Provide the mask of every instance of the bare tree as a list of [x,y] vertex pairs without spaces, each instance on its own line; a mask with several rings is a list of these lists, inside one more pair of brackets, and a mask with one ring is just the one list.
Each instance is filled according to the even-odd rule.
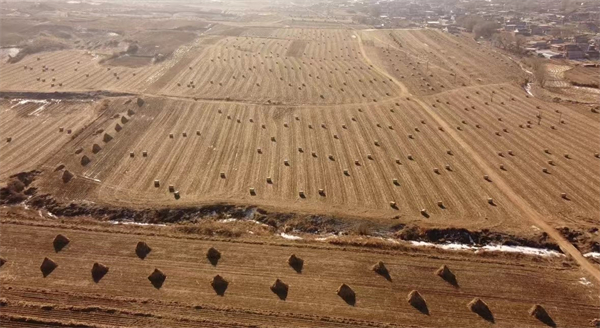
[[545,88],[546,84],[549,79],[549,75],[546,69],[546,67],[544,61],[540,58],[532,58],[530,62],[531,63],[532,71],[533,74],[535,79],[539,85],[543,88]]

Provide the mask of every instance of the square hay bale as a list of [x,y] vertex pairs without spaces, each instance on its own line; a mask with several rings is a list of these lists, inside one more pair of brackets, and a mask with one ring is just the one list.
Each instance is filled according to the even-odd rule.
[[156,268],[155,268],[153,272],[148,276],[148,279],[151,283],[156,289],[160,289],[163,285],[165,280],[166,280],[166,275],[160,270]]
[[479,298],[475,297],[472,301],[467,304],[467,307],[473,312],[477,314],[484,319],[491,322],[494,322],[494,318],[487,304]]
[[42,273],[44,278],[51,274],[58,266],[58,264],[51,259],[47,257],[45,257],[40,267],[40,269]]
[[356,303],[356,294],[348,285],[344,284],[342,284],[337,290],[336,292],[338,296],[344,300],[348,305],[354,306]]
[[374,265],[373,265],[371,269],[378,274],[382,276],[387,280],[390,281],[392,280],[390,275],[389,271],[385,265],[384,262],[380,261],[379,262]]
[[343,172],[345,176],[350,176],[349,170],[348,169],[344,169]]
[[212,247],[210,247],[207,252],[206,255],[206,257],[213,266],[216,266],[221,257],[221,252],[219,252],[216,248]]
[[288,284],[285,283],[279,279],[277,279],[274,283],[270,288],[272,292],[276,294],[281,300],[286,300],[288,293],[289,288]]
[[74,176],[70,171],[66,170],[65,170],[62,175],[62,179],[63,183],[68,183]]
[[173,194],[175,199],[180,199],[180,192],[178,191],[174,191],[174,192]]
[[160,181],[158,180],[154,180],[154,187],[158,188],[159,186],[160,188]]
[[65,236],[61,234],[59,234],[54,238],[53,243],[53,245],[55,252],[59,252],[60,251],[70,243],[70,239]]
[[5,258],[0,257],[0,267],[2,267],[7,261]]
[[418,291],[414,290],[412,290],[407,296],[407,302],[416,309],[423,313],[428,315],[429,313],[427,305],[425,300]]
[[80,162],[82,166],[84,166],[88,165],[91,161],[89,157],[86,156],[88,155],[83,155]]
[[458,285],[455,274],[445,265],[443,265],[437,270],[436,270],[435,274],[440,277],[447,282],[456,287],[458,286]]
[[135,156],[134,152],[130,152],[129,154],[131,159],[132,158]]
[[303,269],[304,261],[304,260],[298,257],[294,254],[292,254],[288,259],[288,265],[294,269],[297,273],[301,273]]
[[551,327],[556,327],[556,323],[554,321],[547,312],[541,305],[537,304],[536,304],[531,308],[528,310],[529,314],[545,324]]
[[136,246],[135,252],[138,257],[143,260],[144,259],[146,258],[151,251],[152,250],[148,245],[146,242],[140,241],[139,241]]
[[108,273],[109,269],[109,267],[97,262],[95,262],[92,267],[91,271],[93,282],[97,283]]
[[229,282],[219,275],[217,275],[211,280],[211,285],[216,293],[220,296],[224,296],[225,292],[228,288]]
[[249,188],[249,192],[251,196],[255,196],[256,194],[255,188]]
[[220,178],[225,179],[226,177],[225,173],[224,172],[220,172]]

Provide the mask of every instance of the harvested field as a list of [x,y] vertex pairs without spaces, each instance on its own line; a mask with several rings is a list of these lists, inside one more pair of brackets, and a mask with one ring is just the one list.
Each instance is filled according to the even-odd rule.
[[[285,320],[286,324],[294,327],[391,326],[437,326],[450,324],[465,327],[479,327],[492,325],[467,308],[474,295],[484,300],[493,314],[496,326],[544,327],[542,323],[528,313],[534,304],[542,304],[556,324],[562,327],[583,327],[600,309],[594,294],[598,294],[598,286],[579,283],[582,278],[578,269],[563,268],[560,261],[532,262],[530,258],[513,257],[493,259],[480,258],[476,255],[451,256],[440,254],[414,256],[409,253],[369,251],[355,253],[352,249],[318,244],[293,244],[278,242],[261,245],[165,237],[157,230],[158,236],[144,236],[154,249],[143,262],[134,253],[135,244],[144,228],[126,231],[114,226],[80,226],[76,229],[57,226],[35,226],[9,223],[4,221],[0,250],[8,262],[0,269],[3,303],[1,321],[9,325],[23,316],[47,323],[73,320],[87,324],[178,326],[266,326],[274,320]],[[59,266],[44,279],[30,258],[42,258],[50,253]],[[406,301],[406,295],[416,288],[427,301],[429,315],[424,315]],[[457,275],[458,287],[452,286],[433,273],[442,264],[448,265]],[[341,283],[349,284],[356,294],[356,305],[350,306],[335,294]],[[55,254],[50,243],[57,233],[68,234],[72,241],[67,250]],[[216,273],[230,281],[225,296],[215,295],[210,283]],[[214,245],[224,254],[215,268],[203,260],[204,250]],[[385,262],[391,276],[390,282],[370,270],[373,256]],[[293,252],[302,255],[305,262],[303,273],[298,274],[287,265],[286,258]],[[89,271],[96,260],[111,268],[101,281],[95,284]],[[161,288],[155,289],[146,278],[157,266],[168,276]],[[277,277],[290,286],[284,302],[270,290]],[[82,231],[101,228],[102,232]]]
[[592,72],[567,60],[543,62],[550,78],[544,87],[525,62],[465,33],[451,34],[433,28],[369,29],[364,15],[373,15],[363,2],[347,7],[317,2],[284,4],[254,0],[232,4],[217,1],[190,4],[151,2],[145,4],[39,3],[2,3],[0,27],[8,32],[2,40],[0,71],[0,326],[23,327],[63,326],[98,327],[589,327],[600,311],[600,186],[599,109],[593,100],[598,88],[570,84],[594,81]]

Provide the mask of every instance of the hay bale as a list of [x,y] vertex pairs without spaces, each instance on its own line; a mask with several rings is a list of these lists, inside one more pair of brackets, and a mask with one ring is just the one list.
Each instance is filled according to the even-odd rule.
[[65,165],[63,164],[59,164],[54,170],[54,172],[56,172],[64,169],[65,167]]
[[225,292],[228,287],[229,282],[219,275],[217,275],[211,280],[211,285],[216,293],[220,296],[224,296]]
[[220,178],[225,179],[226,177],[225,173],[224,172],[220,172]]
[[12,137],[7,137],[6,139],[7,143],[11,142],[12,141]]
[[412,161],[413,159],[414,161],[414,157],[410,154],[408,154],[407,158]]
[[458,285],[455,274],[445,265],[442,265],[439,269],[435,271],[435,274],[442,278],[443,279],[447,282],[457,287]]
[[387,279],[385,280],[392,281],[389,271],[385,265],[382,261],[379,261],[379,262],[372,266],[372,270],[378,274]]
[[272,135],[271,140],[272,142],[276,142],[276,138],[273,136]]
[[541,305],[537,304],[536,304],[531,308],[528,310],[529,314],[544,323],[549,326],[554,327],[556,326],[556,324],[546,311]]
[[95,144],[97,143],[93,144],[92,148],[92,152],[95,154],[101,151],[102,148],[97,144]]
[[63,183],[68,183],[74,176],[70,171],[66,170],[65,170],[62,175],[62,179]]
[[483,176],[484,180],[491,182],[491,177],[490,179],[489,175],[485,175]]
[[214,266],[216,266],[221,257],[221,253],[216,249],[214,247],[210,247],[207,252],[206,255],[206,256],[210,263]]
[[333,155],[331,154],[329,154],[328,157],[331,161],[335,161],[335,159]]
[[299,193],[299,197],[302,198],[306,198],[305,192],[302,190],[300,190]]
[[115,130],[116,132],[120,132],[122,129],[121,125],[117,123],[115,126]]
[[290,166],[289,160],[288,159],[284,159],[284,165],[286,166]]
[[344,169],[343,172],[345,176],[350,176],[349,170],[348,169]]
[[105,133],[103,137],[103,141],[106,143],[112,140],[113,138],[112,136],[107,133]]
[[51,274],[58,266],[58,264],[51,259],[47,257],[45,257],[40,267],[40,269],[42,273],[44,278]]
[[325,197],[326,195],[324,189],[319,189],[318,192],[320,196]]
[[249,188],[249,192],[251,196],[255,196],[256,194],[255,188]]
[[473,312],[477,314],[486,320],[492,322],[494,322],[494,318],[487,304],[479,298],[475,297],[472,301],[467,304],[467,307]]
[[267,177],[266,180],[266,181],[268,184],[272,184],[273,182],[272,178],[271,177]]
[[148,276],[148,279],[151,283],[156,289],[160,289],[164,283],[166,279],[166,275],[160,270],[156,268],[155,268],[153,272]]
[[373,156],[370,154],[368,154],[367,157],[369,160],[374,160]]
[[568,193],[561,193],[561,198],[566,199],[564,200],[569,200],[569,198],[567,194]]
[[142,241],[139,241],[136,246],[135,252],[138,257],[143,260],[144,259],[145,259],[152,249],[148,246],[148,244]]
[[182,132],[182,136],[185,137],[187,137],[187,133],[186,132]]
[[179,199],[180,197],[180,192],[178,191],[174,191],[173,194],[175,199]]
[[122,116],[121,119],[121,123],[124,124],[128,123],[130,121],[124,116]]
[[359,160],[355,160],[355,162],[354,162],[356,166],[360,166],[361,165]]
[[270,288],[272,292],[276,294],[281,300],[286,300],[288,294],[289,286],[278,278]]
[[347,304],[354,306],[356,302],[356,293],[347,285],[346,284],[342,284],[336,291],[337,295],[341,297]]
[[304,261],[303,259],[298,257],[294,254],[292,254],[288,259],[288,265],[294,269],[297,273],[301,273],[303,269]]
[[131,109],[128,109],[127,114],[129,116],[133,116],[135,113],[136,112]]
[[393,180],[392,178],[392,183],[397,186],[400,186],[400,184],[398,180],[399,179],[394,178]]
[[175,190],[174,186],[173,185],[169,185],[168,188],[169,192],[174,192]]
[[196,132],[197,137],[198,136],[202,135],[201,134],[201,133],[198,129]]
[[93,265],[91,272],[93,281],[97,283],[108,273],[109,269],[109,267],[97,262],[96,261]]
[[429,313],[428,308],[426,302],[419,292],[415,290],[412,290],[407,296],[407,302],[412,306],[421,312],[428,315]]
[[90,158],[85,155],[83,155],[80,162],[82,166],[85,166],[91,162]]
[[160,181],[158,180],[154,180],[154,187],[158,188],[159,186],[160,188]]
[[64,130],[64,128],[63,127],[59,127],[59,132],[63,132]]
[[70,239],[65,236],[61,234],[59,234],[54,238],[53,242],[53,246],[55,250],[55,252],[59,252],[60,251],[70,243]]
[[260,154],[262,154],[262,149],[261,148],[257,148],[257,152]]
[[389,203],[391,208],[396,209],[398,209],[398,207],[395,201],[390,201]]
[[302,147],[298,147],[298,152],[303,153],[304,151]]
[[7,260],[1,257],[0,258],[0,267],[2,267],[7,261]]
[[145,101],[141,98],[138,97],[137,99],[137,103],[138,107],[142,107],[144,105]]

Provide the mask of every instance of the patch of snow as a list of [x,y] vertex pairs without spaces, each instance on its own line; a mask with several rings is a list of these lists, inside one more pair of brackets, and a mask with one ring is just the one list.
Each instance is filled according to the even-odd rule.
[[524,88],[524,89],[528,95],[531,95],[529,96],[534,97],[533,93],[531,91],[531,85],[532,85],[531,83],[527,83],[525,87]]
[[600,260],[600,252],[590,252],[583,255],[584,257],[588,257],[599,258]]
[[119,225],[128,225],[147,226],[159,226],[163,227],[167,225],[165,224],[157,224],[147,223],[128,221],[108,221],[112,224]]
[[533,248],[531,247],[516,246],[496,245],[474,246],[469,245],[452,243],[444,244],[436,244],[428,242],[418,241],[409,241],[410,244],[417,246],[433,247],[440,248],[446,250],[460,250],[458,251],[471,250],[476,252],[483,251],[495,251],[504,252],[517,253],[540,256],[544,257],[553,256],[563,256],[563,254],[553,250]]
[[299,236],[296,236],[288,234],[282,232],[280,235],[282,237],[288,240],[302,240],[303,238]]
[[324,237],[315,238],[316,241],[328,241],[326,240],[337,238],[337,236],[333,234],[330,234]]
[[589,281],[584,277],[583,277],[579,279],[579,283],[585,286],[588,286],[592,284],[590,281]]

